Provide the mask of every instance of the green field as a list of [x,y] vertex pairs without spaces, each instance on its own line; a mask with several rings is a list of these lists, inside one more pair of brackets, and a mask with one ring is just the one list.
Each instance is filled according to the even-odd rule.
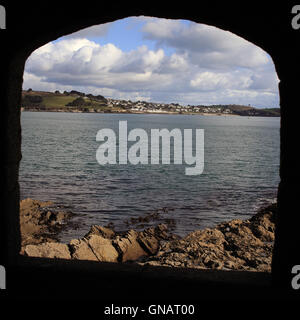
[[43,103],[47,109],[56,108],[64,108],[66,104],[70,103],[71,102],[75,99],[73,96],[55,95],[50,95],[48,96],[44,96],[43,99]]
[[[81,106],[66,106],[72,102],[79,97],[79,95],[73,94],[68,95],[66,94],[48,92],[34,91],[22,91],[22,106],[26,108],[33,109],[31,108],[38,109],[48,110],[59,109],[67,109],[71,110],[78,109],[82,109],[82,108],[90,110],[96,109],[98,111],[104,111],[109,109],[105,101],[103,101],[87,97],[83,97],[87,105]],[[38,100],[33,101],[37,98]]]
[[[22,92],[22,102],[21,106],[26,110],[41,111],[56,111],[79,112],[131,112],[130,108],[114,105],[115,106],[108,105],[108,100],[104,97],[100,95],[85,94],[74,90],[68,92],[60,93],[59,91],[53,92],[34,91],[30,89]],[[231,110],[231,114],[243,116],[260,116],[264,117],[269,116],[274,117],[280,117],[280,108],[270,108],[260,109],[249,106],[251,105],[246,106],[242,105],[214,105],[209,108],[217,108],[221,113],[228,109]],[[204,108],[209,106],[200,106]]]

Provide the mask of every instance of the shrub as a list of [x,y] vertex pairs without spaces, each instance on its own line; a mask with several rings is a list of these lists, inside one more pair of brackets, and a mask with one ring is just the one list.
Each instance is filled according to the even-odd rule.
[[81,97],[80,97],[78,98],[77,98],[71,102],[70,101],[67,105],[66,103],[66,106],[71,106],[82,107],[86,105],[87,105],[85,100]]

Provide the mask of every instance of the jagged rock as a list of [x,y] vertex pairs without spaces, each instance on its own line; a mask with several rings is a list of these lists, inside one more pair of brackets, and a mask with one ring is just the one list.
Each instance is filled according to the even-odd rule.
[[69,244],[72,257],[72,259],[86,260],[108,262],[117,262],[119,254],[113,245],[111,239],[106,239],[101,236],[93,234],[89,234],[88,237],[81,239],[77,239],[71,240]]
[[97,235],[102,236],[102,237],[107,239],[111,239],[115,237],[115,233],[112,229],[105,227],[97,225],[93,225],[88,233],[85,237],[87,237],[91,235]]
[[249,220],[251,224],[251,229],[255,236],[263,241],[272,242],[274,241],[275,231],[275,214],[277,209],[273,205],[269,207],[264,209],[259,212]]
[[178,239],[179,237],[173,234],[170,234],[168,226],[165,224],[160,224],[154,227],[146,229],[145,231],[149,234],[150,234],[154,235],[157,239],[161,240],[165,240]]
[[250,225],[248,221],[234,220],[233,221],[219,225],[217,228],[223,231],[224,236],[227,242],[227,249],[232,250],[236,250],[242,247],[247,248],[253,247],[257,248],[258,247],[263,246],[263,242],[254,235],[251,230]]
[[67,259],[71,259],[70,251],[69,250],[67,245],[62,243],[46,242],[48,243],[44,243],[37,245],[27,245],[24,249],[24,251],[25,255],[33,257],[52,258]]
[[21,233],[22,247],[23,247],[29,244],[38,244],[44,242],[55,241],[57,233],[62,227],[63,222],[67,220],[71,216],[70,212],[63,211],[58,208],[54,206],[53,202],[49,201],[45,202],[28,198],[20,201],[20,229]]
[[[277,207],[273,205],[260,211],[249,220],[243,220],[237,219],[220,224],[214,228],[208,228],[192,232],[183,238],[169,234],[167,225],[163,224],[140,231],[130,230],[126,232],[115,232],[110,228],[94,225],[84,238],[72,240],[68,245],[48,242],[43,244],[23,246],[23,253],[30,256],[56,258],[114,262],[120,262],[135,261],[142,265],[156,265],[174,267],[182,267],[204,269],[245,270],[270,272],[275,228],[274,217]],[[27,211],[22,211],[27,220],[27,225],[22,227],[31,229],[40,228],[32,221],[54,221],[52,211],[40,210],[41,204],[32,201],[27,201]],[[63,216],[59,216],[54,220],[60,220]]]
[[160,240],[162,239],[166,239],[168,238],[167,231],[167,226],[162,224],[154,228],[149,228],[144,231],[139,233],[138,236],[138,241],[140,245],[143,249],[149,255],[153,255],[157,253],[159,246]]
[[145,252],[149,254],[147,255],[152,255],[156,253],[158,249],[159,245],[159,240],[154,236],[141,233],[138,238],[138,242]]
[[177,267],[183,267],[205,269],[244,270],[270,272],[273,246],[274,232],[274,215],[276,211],[276,206],[272,205],[261,211],[250,219],[245,221],[237,219],[219,225],[215,228],[208,228],[192,232],[182,239],[170,240],[160,244],[156,255],[145,257],[138,263],[144,265],[157,265]]
[[113,245],[111,241],[111,240],[103,238],[103,237],[95,235],[91,235],[88,239],[87,241],[89,246],[99,261],[108,262],[117,262],[119,254]]
[[120,255],[119,260],[123,262],[136,260],[143,256],[147,255],[147,254],[143,249],[139,243],[138,239],[139,233],[133,230],[129,230],[125,235],[126,236],[117,236],[115,240],[113,240],[113,243],[117,249]]
[[207,228],[203,230],[198,230],[191,233],[186,236],[185,239],[186,241],[197,242],[202,242],[212,244],[219,246],[224,244],[225,240],[224,234],[220,231],[220,230],[216,229]]
[[95,254],[94,254],[86,241],[81,239],[73,239],[75,240],[71,240],[69,244],[71,253],[72,259],[83,260],[98,261],[98,259]]

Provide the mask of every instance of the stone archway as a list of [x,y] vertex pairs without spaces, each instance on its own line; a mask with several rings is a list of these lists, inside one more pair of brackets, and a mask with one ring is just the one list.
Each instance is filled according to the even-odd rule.
[[291,8],[286,5],[274,5],[270,8],[264,8],[253,4],[245,9],[242,4],[231,6],[227,3],[216,8],[212,5],[208,5],[200,10],[193,6],[182,7],[182,4],[174,3],[170,6],[156,6],[146,3],[141,4],[137,7],[129,4],[99,4],[83,7],[75,5],[71,7],[62,4],[58,6],[52,5],[46,8],[42,5],[18,4],[18,12],[14,12],[13,4],[7,5],[6,10],[8,17],[7,28],[4,32],[1,65],[1,78],[6,87],[1,89],[0,101],[2,106],[1,111],[2,139],[4,154],[2,172],[5,188],[2,201],[4,209],[1,214],[1,242],[6,244],[2,250],[2,260],[10,264],[16,264],[18,260],[18,254],[20,246],[19,221],[19,199],[18,170],[21,152],[20,104],[23,74],[25,61],[32,51],[46,43],[59,37],[92,25],[108,22],[134,15],[143,15],[177,19],[185,19],[200,23],[209,24],[234,33],[257,45],[269,53],[273,60],[280,80],[281,128],[281,161],[280,174],[281,180],[278,197],[279,211],[276,224],[276,239],[273,260],[273,274],[277,282],[282,282],[288,286],[290,282],[290,273],[293,265],[300,264],[300,259],[298,247],[300,240],[298,229],[300,225],[300,218],[296,210],[290,211],[290,204],[297,208],[297,188],[299,176],[296,150],[290,142],[298,135],[296,121],[299,110],[293,107],[298,102],[296,77],[300,69],[297,55],[300,49],[299,34],[291,28],[290,19]]

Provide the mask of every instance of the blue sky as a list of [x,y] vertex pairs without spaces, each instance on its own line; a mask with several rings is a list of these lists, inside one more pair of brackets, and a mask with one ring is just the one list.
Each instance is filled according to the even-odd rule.
[[132,50],[144,44],[148,46],[149,49],[154,49],[155,43],[152,41],[143,40],[143,37],[141,31],[142,25],[146,22],[134,20],[126,18],[128,19],[119,20],[112,24],[108,29],[107,34],[102,37],[97,38],[95,37],[90,39],[102,45],[110,43],[118,44],[117,45],[122,51],[127,52]]
[[88,28],[53,41],[33,52],[26,63],[24,75],[24,89],[52,91],[77,90],[88,93],[101,94],[107,97],[119,99],[142,100],[167,103],[176,102],[186,105],[208,104],[241,104],[259,107],[278,107],[278,81],[274,66],[269,55],[259,48],[245,40],[229,32],[210,26],[197,24],[189,21],[160,19],[147,17],[133,17]]
[[[142,30],[143,26],[147,23],[147,20],[136,18],[127,18],[115,21],[114,23],[110,23],[105,34],[100,36],[91,36],[86,38],[97,43],[103,45],[110,43],[117,44],[117,46],[125,52],[128,52],[135,49],[140,46],[146,45],[150,50],[154,50],[157,48],[157,44],[155,40],[150,40],[144,37]],[[161,46],[164,50],[166,55],[170,55],[175,52],[174,48],[167,46]],[[184,20],[180,20],[180,24],[187,25],[191,22]]]

